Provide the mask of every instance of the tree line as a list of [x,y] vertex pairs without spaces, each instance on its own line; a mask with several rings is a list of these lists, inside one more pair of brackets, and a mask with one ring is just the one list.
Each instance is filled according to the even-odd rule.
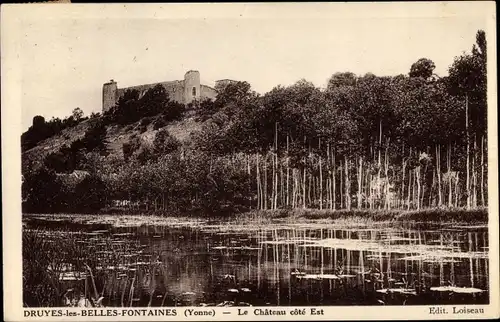
[[[106,157],[104,153],[87,149],[88,158],[84,167],[94,179],[102,183],[100,207],[111,206],[119,200],[131,210],[154,212],[188,212],[215,213],[245,211],[251,209],[305,208],[332,209],[420,209],[432,207],[460,207],[473,208],[487,205],[487,168],[486,39],[483,31],[478,31],[471,52],[456,57],[444,78],[434,74],[435,65],[429,58],[421,58],[410,67],[408,75],[387,76],[381,77],[370,74],[360,76],[347,72],[333,74],[324,90],[303,79],[290,87],[278,86],[263,95],[256,94],[247,82],[235,82],[218,89],[217,99],[195,103],[197,118],[204,125],[184,144],[178,141],[162,126],[183,117],[183,108],[169,101],[165,92],[158,88],[141,98],[134,92],[127,93],[109,113],[99,118],[105,125],[114,122],[123,125],[161,114],[162,123],[155,127],[156,136],[152,143],[134,140],[123,145],[123,156]],[[59,171],[56,167],[46,162],[44,171]],[[76,151],[85,150],[85,144]]]

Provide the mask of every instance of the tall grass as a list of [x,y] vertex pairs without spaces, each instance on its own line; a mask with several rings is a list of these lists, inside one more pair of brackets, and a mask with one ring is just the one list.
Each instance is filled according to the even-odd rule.
[[75,233],[57,231],[25,230],[23,234],[23,301],[25,307],[92,306],[114,305],[131,306],[139,302],[150,305],[157,287],[155,278],[158,267],[161,263],[158,256],[151,255],[145,264],[141,258],[145,258],[142,252],[127,243],[118,243],[114,240],[107,237],[97,238],[80,231]]
[[433,208],[416,211],[394,210],[360,210],[356,209],[350,210],[339,210],[335,211],[329,210],[307,209],[292,209],[264,210],[254,211],[238,215],[234,217],[235,221],[241,223],[251,223],[262,224],[269,223],[276,220],[296,221],[305,220],[319,220],[323,219],[349,221],[357,222],[361,221],[372,222],[395,221],[405,222],[410,221],[432,223],[446,223],[450,222],[471,223],[487,223],[488,219],[488,208],[480,208],[468,210],[464,208]]
[[74,273],[75,280],[81,280],[86,274],[79,274],[85,271],[83,260],[87,255],[87,251],[72,238],[67,236],[55,235],[48,237],[46,232],[35,230],[27,230],[23,232],[22,248],[23,262],[23,301],[25,306],[32,307],[62,306],[66,305],[67,291],[71,289],[76,293],[84,292],[78,283],[68,288],[68,283],[60,278],[63,273],[70,271]]

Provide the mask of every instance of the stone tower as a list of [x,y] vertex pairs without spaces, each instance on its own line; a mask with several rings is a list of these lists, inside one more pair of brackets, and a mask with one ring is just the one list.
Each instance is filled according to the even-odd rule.
[[114,80],[111,80],[110,82],[103,84],[103,96],[102,108],[103,112],[106,112],[114,106],[116,102],[117,84]]
[[191,103],[194,100],[199,100],[201,93],[200,78],[200,74],[198,71],[190,70],[185,74],[184,79],[184,103],[187,104]]

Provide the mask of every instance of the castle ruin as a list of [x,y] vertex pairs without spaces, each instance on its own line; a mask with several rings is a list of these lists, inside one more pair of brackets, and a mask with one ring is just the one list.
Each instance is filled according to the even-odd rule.
[[[166,90],[169,95],[170,99],[183,104],[188,104],[194,101],[200,101],[206,99],[215,99],[217,95],[217,91],[213,88],[206,85],[200,84],[200,71],[190,70],[184,76],[183,80],[170,81],[150,84],[140,85],[124,88],[118,88],[117,83],[113,80],[107,83],[103,84],[102,111],[105,112],[112,108],[124,94],[128,90],[137,90],[139,93],[139,97],[141,97],[150,89],[159,84],[161,84]],[[220,85],[224,86],[232,80],[224,80],[216,81],[216,87]]]

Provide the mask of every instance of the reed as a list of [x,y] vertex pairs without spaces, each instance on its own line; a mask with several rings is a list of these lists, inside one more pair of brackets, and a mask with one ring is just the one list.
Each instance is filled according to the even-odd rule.
[[487,223],[488,219],[488,209],[484,207],[475,209],[457,208],[435,208],[410,211],[404,210],[360,210],[356,209],[344,210],[295,209],[261,210],[237,215],[231,220],[237,223],[254,223],[258,224],[269,223],[273,221],[293,221],[324,220],[322,219],[347,221],[351,220],[356,222],[361,221],[370,221],[377,222],[392,221],[405,222],[446,223],[450,222],[465,223]]
[[23,235],[22,249],[23,255],[23,299],[24,305],[28,307],[61,306],[68,305],[68,297],[69,289],[74,294],[80,293],[84,287],[78,283],[70,283],[80,281],[86,278],[84,263],[80,260],[87,257],[86,251],[75,239],[68,236],[64,237],[56,232],[49,233],[45,231],[31,230],[24,230]]
[[[99,238],[78,231],[70,233],[59,231],[25,230],[23,234],[23,299],[25,307],[89,306],[98,307],[120,301],[123,306],[132,306],[134,299],[134,294],[138,293],[140,299],[151,305],[156,287],[156,282],[150,281],[148,289],[139,288],[138,278],[139,271],[150,278],[155,280],[155,273],[160,262],[157,256],[146,264],[138,265],[142,255],[138,249],[113,242],[111,238],[103,236]],[[121,297],[116,299],[115,290],[119,290]],[[117,276],[127,274],[125,279]],[[134,276],[128,276],[132,271]]]

